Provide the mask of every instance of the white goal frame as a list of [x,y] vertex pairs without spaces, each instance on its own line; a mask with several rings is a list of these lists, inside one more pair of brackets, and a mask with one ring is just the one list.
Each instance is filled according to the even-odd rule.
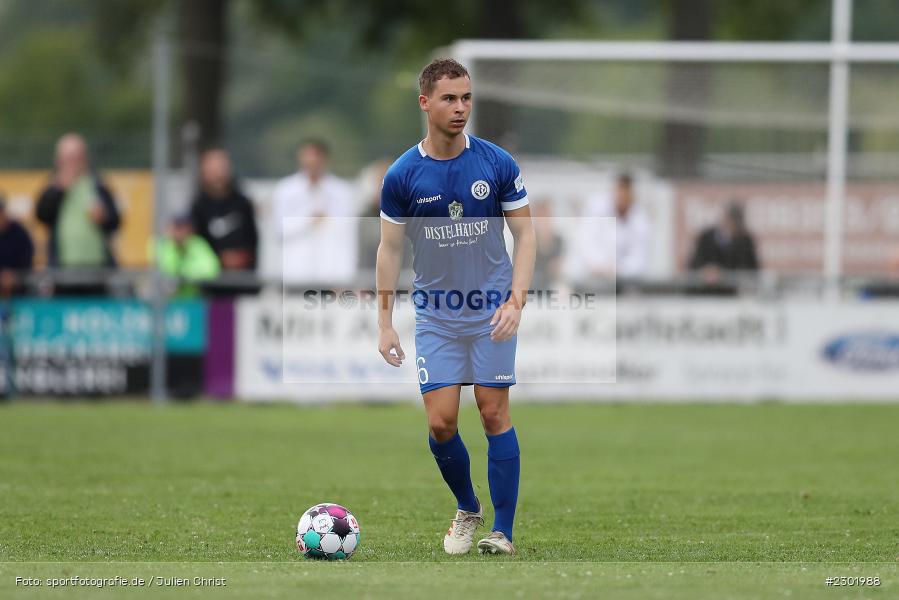
[[[850,41],[853,0],[833,0],[831,42],[743,43],[721,42],[604,42],[582,41],[501,41],[459,40],[448,48],[450,56],[465,64],[474,78],[478,60],[523,61],[527,60],[697,62],[770,63],[813,63],[830,65],[828,111],[828,151],[827,158],[824,274],[835,299],[838,292],[842,271],[843,218],[845,202],[849,97],[849,63],[899,63],[899,43],[854,43]],[[468,129],[474,133],[472,118]]]

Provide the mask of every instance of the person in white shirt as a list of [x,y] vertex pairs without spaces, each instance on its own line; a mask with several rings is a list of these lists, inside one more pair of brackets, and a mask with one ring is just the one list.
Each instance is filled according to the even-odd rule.
[[321,140],[308,140],[299,147],[297,155],[299,171],[279,181],[275,189],[273,199],[276,230],[280,233],[282,245],[282,277],[285,285],[325,285],[344,286],[352,284],[357,271],[358,239],[356,200],[353,187],[328,171],[329,147]]
[[622,173],[617,176],[612,197],[593,197],[584,213],[566,268],[568,276],[576,282],[586,284],[599,278],[631,279],[645,277],[649,266],[650,248],[652,231],[650,221],[644,210],[635,203],[634,182],[630,174]]

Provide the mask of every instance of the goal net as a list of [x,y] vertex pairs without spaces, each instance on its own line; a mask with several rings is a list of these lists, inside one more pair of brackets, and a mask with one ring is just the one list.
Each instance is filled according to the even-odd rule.
[[[626,170],[637,173],[641,201],[655,218],[654,229],[664,248],[655,250],[654,275],[673,275],[685,270],[698,231],[718,220],[728,202],[743,203],[749,226],[757,238],[763,266],[780,274],[819,274],[823,270],[831,63],[825,61],[751,60],[694,60],[679,62],[659,59],[590,59],[572,52],[565,58],[539,56],[539,50],[508,58],[482,57],[467,50],[456,55],[471,68],[476,99],[472,131],[505,147],[527,163],[531,188],[574,215],[590,202],[590,191],[609,189],[615,173]],[[899,245],[899,115],[894,108],[899,100],[899,63],[851,64],[849,91],[847,177],[842,242],[842,269],[845,274],[880,275],[887,273]]]

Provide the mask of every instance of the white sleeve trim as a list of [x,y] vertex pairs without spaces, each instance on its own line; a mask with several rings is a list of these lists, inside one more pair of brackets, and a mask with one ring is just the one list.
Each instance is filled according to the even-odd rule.
[[529,204],[529,201],[527,195],[521,198],[522,199],[506,202],[501,202],[501,207],[503,211],[509,211],[518,209],[523,207]]
[[405,222],[402,222],[398,221],[384,213],[384,211],[380,211],[380,217],[388,221],[389,222],[399,225],[405,225]]

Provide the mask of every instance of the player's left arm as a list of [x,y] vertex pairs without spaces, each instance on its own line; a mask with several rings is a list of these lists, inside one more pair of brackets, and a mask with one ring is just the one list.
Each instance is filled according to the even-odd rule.
[[517,332],[521,317],[521,312],[527,300],[528,292],[534,269],[536,254],[536,238],[529,207],[527,204],[522,207],[504,212],[505,218],[514,239],[513,260],[513,273],[510,298],[495,312],[490,324],[495,325],[490,337],[495,341],[504,341],[512,338]]

